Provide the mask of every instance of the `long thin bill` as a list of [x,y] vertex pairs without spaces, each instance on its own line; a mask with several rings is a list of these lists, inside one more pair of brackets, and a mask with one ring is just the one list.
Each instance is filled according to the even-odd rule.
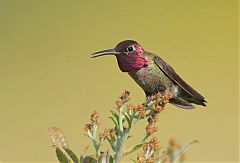
[[93,53],[91,58],[94,58],[106,55],[112,55],[119,54],[118,51],[117,53],[115,49],[106,49],[108,50],[104,50],[97,52]]

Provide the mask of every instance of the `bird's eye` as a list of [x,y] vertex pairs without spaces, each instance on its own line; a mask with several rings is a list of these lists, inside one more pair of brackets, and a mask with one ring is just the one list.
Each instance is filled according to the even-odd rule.
[[135,47],[133,46],[131,46],[127,48],[128,53],[129,52],[131,52],[135,51]]

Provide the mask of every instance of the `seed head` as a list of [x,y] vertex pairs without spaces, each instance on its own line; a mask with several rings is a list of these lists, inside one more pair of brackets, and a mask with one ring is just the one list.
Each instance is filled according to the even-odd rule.
[[134,110],[135,106],[134,105],[130,103],[131,104],[127,105],[128,111],[133,110]]
[[154,161],[153,157],[149,157],[146,161],[146,163],[154,163]]
[[149,143],[145,143],[143,146],[143,151],[146,152],[149,145]]
[[116,139],[116,133],[114,129],[111,129],[110,132],[110,138],[114,140]]
[[91,115],[91,123],[93,124],[100,125],[101,121],[100,120],[100,114],[99,116],[98,112],[94,111]]
[[155,114],[151,116],[147,119],[147,120],[149,124],[151,124],[156,123],[158,119],[156,115]]
[[144,108],[144,106],[142,104],[138,106],[138,110],[143,110]]
[[127,97],[129,97],[130,93],[129,91],[125,91],[122,95],[121,98],[123,98],[123,99]]
[[145,129],[147,133],[147,134],[151,135],[155,132],[157,131],[157,127],[152,125],[147,125]]
[[97,133],[99,134],[99,138],[101,141],[104,137],[104,133],[102,132]]
[[84,129],[86,132],[89,131],[91,131],[93,127],[93,125],[91,124],[85,124]]
[[166,99],[170,99],[174,96],[169,92],[166,92],[164,95]]
[[161,101],[162,97],[161,93],[159,92],[155,95],[156,97],[156,99],[158,102]]
[[104,137],[107,138],[110,136],[110,129],[106,128],[104,131]]
[[141,110],[140,112],[139,110],[139,114],[142,118],[145,114],[146,112],[146,110]]
[[143,163],[144,158],[144,154],[141,152],[142,153],[138,153],[137,156],[137,163]]
[[116,104],[119,108],[122,107],[123,104],[122,101],[118,99],[117,101],[116,99]]
[[161,106],[157,104],[154,109],[154,113],[158,114],[163,110]]
[[158,143],[159,143],[156,137],[155,136],[153,137],[152,138],[149,144],[150,148],[154,149],[156,151],[158,149],[159,145]]
[[178,145],[177,144],[177,142],[175,138],[171,138],[169,141],[169,145],[174,146]]
[[129,94],[131,93],[129,91],[125,91],[120,98],[123,102],[124,103],[129,101],[130,99]]

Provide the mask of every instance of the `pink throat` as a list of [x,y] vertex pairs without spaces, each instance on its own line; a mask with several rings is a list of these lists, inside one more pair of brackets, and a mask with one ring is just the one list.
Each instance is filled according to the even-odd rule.
[[143,57],[136,53],[137,54],[132,54],[131,56],[121,55],[117,56],[117,59],[119,67],[121,70],[121,71],[125,72],[129,72],[136,71],[140,69],[148,66],[148,64],[149,64],[147,59]]

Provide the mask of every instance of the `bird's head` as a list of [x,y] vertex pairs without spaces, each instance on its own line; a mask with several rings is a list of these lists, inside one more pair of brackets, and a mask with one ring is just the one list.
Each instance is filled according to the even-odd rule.
[[145,56],[144,58],[144,50],[140,44],[135,41],[131,40],[126,40],[121,42],[113,49],[109,49],[100,51],[92,54],[93,55],[92,58],[95,58],[100,56],[109,55],[115,55],[117,59],[119,67],[122,70],[120,71],[127,72],[136,71],[149,65],[148,60]]

